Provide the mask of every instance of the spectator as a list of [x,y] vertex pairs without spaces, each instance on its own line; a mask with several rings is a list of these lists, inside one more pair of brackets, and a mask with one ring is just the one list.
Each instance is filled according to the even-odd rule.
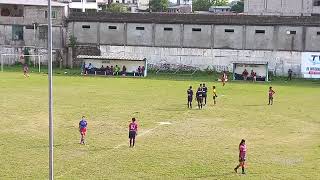
[[141,72],[142,72],[141,66],[139,66],[137,70],[138,72],[138,76],[141,76]]
[[292,74],[293,72],[290,68],[288,71],[288,76],[287,81],[290,80],[291,82],[292,78]]
[[145,70],[145,66],[142,66],[141,70],[142,76],[144,76]]
[[114,75],[114,67],[112,65],[110,68],[110,75]]
[[254,72],[253,77],[253,82],[256,82],[256,72]]
[[86,65],[84,61],[81,67],[81,75],[87,74],[86,73]]
[[89,74],[94,72],[94,68],[92,64],[90,63],[89,62],[88,69],[87,67]]
[[106,74],[109,75],[110,75],[110,67],[108,65],[106,68]]
[[242,74],[243,77],[246,82],[248,75],[248,71],[245,69]]
[[125,76],[126,76],[126,72],[127,70],[126,66],[123,65],[122,70],[122,75]]
[[116,75],[119,75],[120,69],[120,68],[117,64],[114,69]]

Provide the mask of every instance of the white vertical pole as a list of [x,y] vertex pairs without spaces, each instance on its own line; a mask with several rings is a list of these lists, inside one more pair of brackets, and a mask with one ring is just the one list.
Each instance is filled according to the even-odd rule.
[[53,153],[53,134],[54,136],[53,129],[53,104],[52,85],[52,16],[51,0],[48,0],[48,71],[49,91],[49,179],[52,180],[54,179],[54,172]]
[[0,53],[1,65],[1,72],[3,72],[3,57]]
[[41,70],[41,68],[40,70],[41,66],[41,59],[40,58],[42,57],[38,56],[38,62],[39,68],[38,66],[39,72],[40,74]]

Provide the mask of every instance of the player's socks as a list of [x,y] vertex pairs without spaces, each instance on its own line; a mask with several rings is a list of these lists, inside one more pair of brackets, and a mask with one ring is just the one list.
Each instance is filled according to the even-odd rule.
[[243,166],[242,169],[242,174],[245,174],[245,171]]

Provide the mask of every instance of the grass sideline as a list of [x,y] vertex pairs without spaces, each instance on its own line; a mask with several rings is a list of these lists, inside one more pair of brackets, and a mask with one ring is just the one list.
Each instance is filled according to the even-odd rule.
[[[151,75],[147,78],[109,78],[74,76],[54,76],[55,174],[56,179],[207,179],[319,179],[320,150],[319,91],[319,81],[307,81],[297,80],[285,83],[280,81],[265,83],[254,83],[232,82],[223,87],[210,76],[189,77],[163,76],[155,77]],[[0,179],[47,179],[48,170],[47,93],[47,74],[31,73],[31,78],[25,79],[21,72],[2,72],[0,76],[0,108],[2,129],[0,133],[2,140],[0,144]],[[204,81],[208,86],[216,85],[219,97],[217,106],[213,106],[210,97],[208,106],[201,111],[196,109],[190,110],[186,109],[186,90],[189,85],[196,87]],[[233,173],[233,169],[237,162],[237,147],[241,138],[247,139],[248,149],[248,173],[244,178],[242,175]],[[142,136],[137,138],[137,147],[133,149],[121,145],[127,143],[127,124],[132,116],[137,116]],[[78,145],[79,137],[77,129],[78,122],[82,115],[88,116],[88,146]],[[276,92],[274,106],[267,106],[267,89],[272,84]],[[160,126],[159,122],[170,122],[173,124]]]

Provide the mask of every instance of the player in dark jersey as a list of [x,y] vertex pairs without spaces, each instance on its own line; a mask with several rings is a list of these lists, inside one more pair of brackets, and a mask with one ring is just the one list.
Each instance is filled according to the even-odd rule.
[[201,88],[199,87],[196,93],[196,99],[198,103],[198,108],[201,109],[202,109],[203,105],[203,93]]
[[187,96],[188,102],[188,108],[192,108],[193,93],[192,87],[191,85],[187,91],[187,95],[188,97]]
[[204,105],[206,105],[207,99],[207,88],[203,82],[202,91],[203,97]]
[[87,130],[87,122],[85,118],[85,117],[84,115],[79,123],[79,130],[81,137],[80,144],[85,144],[85,138]]
[[138,126],[136,122],[135,123],[136,119],[134,118],[132,118],[132,121],[129,125],[129,133],[130,147],[134,147],[135,143],[135,138],[137,134],[138,128]]
[[269,98],[269,102],[268,105],[273,105],[273,96],[275,93],[275,91],[271,88],[273,87],[269,87],[269,91],[268,94]]

